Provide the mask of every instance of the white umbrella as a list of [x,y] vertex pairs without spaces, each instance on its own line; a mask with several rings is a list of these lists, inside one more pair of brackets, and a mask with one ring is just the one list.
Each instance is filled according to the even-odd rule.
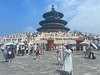
[[2,44],[1,49],[5,49],[5,46],[3,45]]
[[30,43],[27,44],[34,44],[30,42]]
[[17,45],[17,43],[14,43],[14,45]]
[[24,45],[24,43],[19,43],[19,45]]
[[90,44],[96,49],[98,49],[98,47],[93,43]]
[[82,42],[79,44],[86,44],[86,42]]
[[5,44],[4,45],[4,46],[13,45],[15,43],[7,43]]

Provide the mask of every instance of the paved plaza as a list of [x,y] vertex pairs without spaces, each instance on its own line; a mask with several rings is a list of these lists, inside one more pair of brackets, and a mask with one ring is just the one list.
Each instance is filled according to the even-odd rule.
[[[33,57],[33,55],[17,56],[14,58],[12,63],[6,62],[7,63],[3,62],[3,57],[1,51],[0,54],[0,75],[64,75],[63,71],[61,70],[62,66],[63,65],[59,65],[57,64],[56,51],[47,51],[46,50],[45,55],[41,55],[41,56],[40,60],[35,60],[36,57]],[[72,56],[73,58],[73,75],[100,75],[100,52],[96,51],[95,52],[96,59],[92,60],[94,59],[85,59],[81,52],[79,53],[78,54],[75,50]],[[63,62],[64,61],[60,62],[63,63]]]

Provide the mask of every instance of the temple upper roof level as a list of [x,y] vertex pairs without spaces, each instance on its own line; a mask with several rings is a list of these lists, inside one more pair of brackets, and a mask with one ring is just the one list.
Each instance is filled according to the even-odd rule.
[[[63,13],[57,12],[54,7],[54,5],[52,5],[51,11],[44,13],[43,16],[45,19],[60,19],[64,16]],[[56,17],[58,18],[55,18]]]

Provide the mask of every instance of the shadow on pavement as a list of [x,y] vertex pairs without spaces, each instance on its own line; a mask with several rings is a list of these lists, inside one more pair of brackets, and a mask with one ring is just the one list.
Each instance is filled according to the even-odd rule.
[[55,70],[59,73],[61,74],[59,75],[66,75],[64,71],[60,70]]
[[5,61],[0,61],[0,63],[4,63],[3,64],[8,62],[9,61],[3,62]]
[[72,73],[66,73],[65,71],[59,70],[55,70],[59,73],[61,74],[59,75],[72,75]]
[[63,64],[62,63],[58,64],[59,63],[54,63],[51,65],[59,65],[63,66]]

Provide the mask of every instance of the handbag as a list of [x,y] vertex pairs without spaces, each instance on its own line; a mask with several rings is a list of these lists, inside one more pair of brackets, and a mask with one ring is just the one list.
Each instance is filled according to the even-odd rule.
[[7,53],[11,55],[13,53],[10,51]]

